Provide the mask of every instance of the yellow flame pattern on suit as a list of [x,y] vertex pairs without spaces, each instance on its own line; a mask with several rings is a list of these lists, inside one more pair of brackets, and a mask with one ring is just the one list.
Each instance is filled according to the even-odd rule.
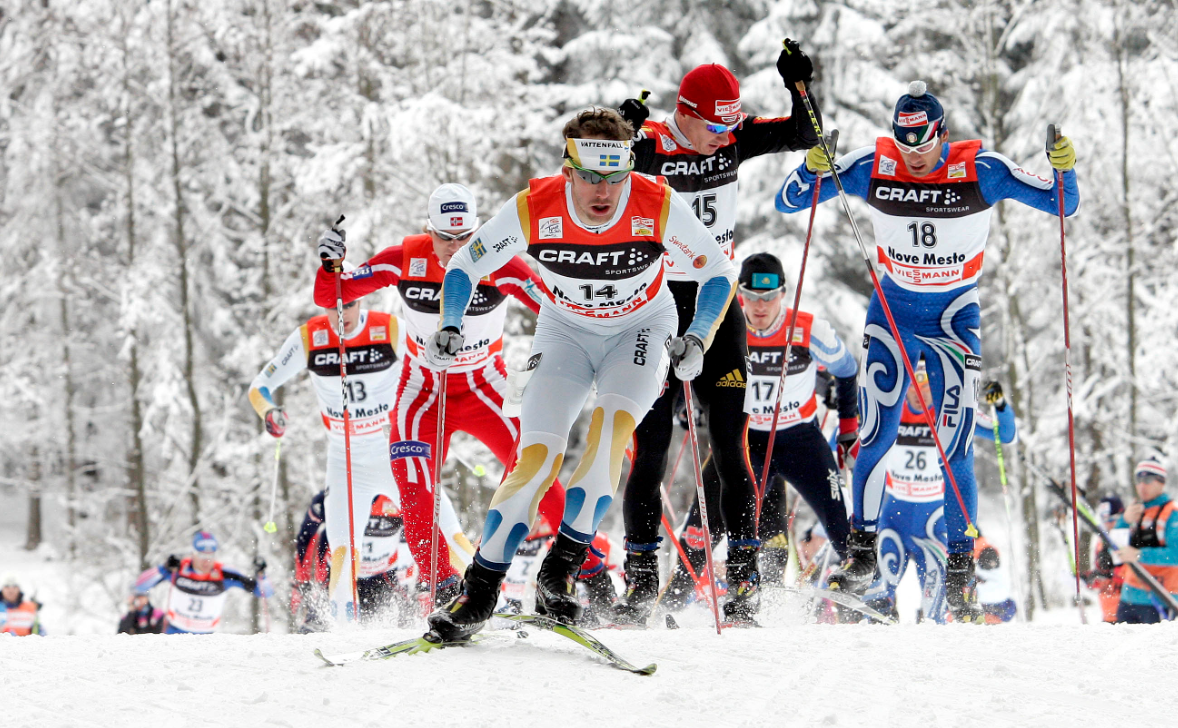
[[328,595],[335,594],[335,590],[340,577],[343,573],[344,562],[347,557],[348,547],[344,546],[333,548],[331,556],[331,563]]
[[612,492],[616,493],[620,482],[621,469],[625,458],[626,449],[637,426],[635,418],[629,411],[619,410],[614,415],[610,468],[611,486]]
[[586,477],[590,471],[595,460],[601,437],[601,433],[604,422],[604,410],[600,407],[596,407],[592,413],[586,448],[573,475],[565,488],[570,489]]
[[[516,494],[537,477],[548,458],[549,451],[547,446],[541,443],[536,443],[523,448],[513,469],[496,491],[489,506],[494,508]],[[563,461],[563,452],[555,456],[549,472],[535,493],[529,506],[530,522],[534,523],[540,501],[555,481]]]

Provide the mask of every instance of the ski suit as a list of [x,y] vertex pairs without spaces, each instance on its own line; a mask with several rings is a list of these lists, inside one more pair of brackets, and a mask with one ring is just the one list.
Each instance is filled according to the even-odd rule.
[[[1175,514],[1175,503],[1164,493],[1144,503],[1145,508],[1140,519],[1135,523],[1130,523],[1121,515],[1116,528],[1130,528],[1129,545],[1140,550],[1139,562],[1169,593],[1178,595],[1178,518]],[[1159,622],[1161,618],[1155,604],[1156,598],[1145,582],[1130,569],[1126,573],[1118,611],[1118,622],[1143,623]]]
[[164,612],[149,603],[144,609],[133,609],[129,611],[121,618],[117,630],[117,634],[159,634],[166,628],[166,616]]
[[[880,515],[877,545],[879,576],[866,592],[864,599],[881,611],[894,613],[896,590],[910,560],[914,561],[922,587],[921,614],[942,624],[946,619],[945,572],[947,533],[944,515],[947,502],[944,477],[938,464],[938,454],[923,413],[919,413],[905,400],[895,444],[887,459],[886,497]],[[1011,443],[1017,438],[1014,410],[1008,405],[998,410],[999,435],[1003,443]],[[994,441],[992,418],[983,410],[978,410],[975,421],[975,437]]]
[[[389,450],[394,476],[401,492],[407,540],[421,572],[428,571],[433,499],[433,460],[430,453],[436,444],[438,409],[437,387],[441,374],[427,365],[421,353],[427,338],[439,329],[440,293],[445,272],[434,250],[431,238],[425,234],[406,237],[400,245],[385,249],[357,269],[343,275],[342,288],[345,302],[387,286],[396,286],[403,300],[408,338],[408,350],[397,386],[396,404]],[[517,419],[505,415],[502,408],[506,385],[506,367],[501,354],[507,295],[514,297],[534,312],[539,310],[538,278],[522,259],[513,255],[501,268],[478,280],[466,323],[465,346],[446,373],[446,409],[442,462],[454,432],[463,431],[482,441],[505,466],[512,460],[519,432]],[[315,298],[319,305],[335,300],[334,278],[320,268],[316,281]],[[548,493],[539,507],[555,521],[563,509],[563,489],[559,485]],[[436,578],[440,585],[455,581],[464,563],[453,563],[440,553]]]
[[45,636],[45,632],[39,620],[39,610],[41,606],[38,602],[31,600],[26,600],[22,591],[13,603],[0,598],[0,635],[28,636],[33,635]]
[[735,269],[707,229],[694,217],[689,206],[661,181],[630,173],[612,218],[601,226],[588,226],[579,220],[563,175],[531,180],[529,189],[515,195],[449,263],[443,290],[443,326],[460,326],[475,282],[506,265],[516,253],[528,252],[539,264],[543,297],[528,367],[530,373],[522,395],[519,445],[515,462],[493,498],[476,560],[487,568],[505,572],[536,517],[537,503],[557,476],[564,457],[569,433],[595,383],[598,395],[591,417],[585,452],[567,485],[566,505],[559,531],[575,541],[589,545],[618,488],[625,453],[633,432],[652,405],[664,383],[669,359],[664,346],[677,330],[676,303],[665,285],[664,252],[701,284],[694,320],[688,330],[708,347],[732,297]]
[[[682,196],[728,257],[733,258],[738,200],[738,169],[742,162],[761,155],[811,148],[818,140],[806,117],[750,117],[729,135],[728,143],[709,156],[695,152],[671,115],[666,122],[646,122],[639,131],[632,145],[636,171],[665,177],[668,185]],[[745,320],[740,306],[730,306],[716,331],[715,341],[706,354],[702,373],[691,383],[696,401],[706,416],[713,469],[718,473],[721,496],[709,513],[722,514],[730,543],[756,543],[756,486],[747,468],[745,435],[744,384],[746,377]],[[661,511],[660,487],[665,474],[674,426],[674,407],[682,386],[672,370],[666,387],[636,431],[634,454],[622,501],[627,544],[644,551],[658,548]],[[694,309],[698,286],[672,258],[665,257],[667,284],[678,306],[680,336],[686,329]],[[790,89],[796,110],[803,106],[796,89]]]
[[169,581],[171,585],[166,606],[167,622],[166,634],[212,634],[220,624],[228,589],[239,588],[252,593],[256,597],[267,598],[275,592],[263,573],[255,579],[225,568],[217,561],[207,574],[196,571],[193,567],[191,558],[185,558],[174,572],[162,565],[148,569],[139,576],[135,585],[135,592],[142,594],[148,593],[152,587],[164,581]]
[[[333,613],[345,621],[353,615],[350,572],[350,542],[345,441],[343,434],[342,393],[339,374],[339,340],[333,328],[335,313],[314,317],[293,332],[251,385],[250,401],[261,417],[273,406],[272,393],[304,369],[309,370],[328,436],[325,512],[328,541],[336,546],[331,555],[334,567],[329,585]],[[373,499],[383,494],[399,506],[402,500],[389,463],[388,440],[391,414],[396,405],[396,388],[404,367],[396,365],[407,354],[406,327],[398,318],[382,312],[362,310],[355,330],[346,337],[352,470],[352,520],[357,526],[367,520]],[[463,532],[450,499],[443,496],[440,521],[450,557],[465,565],[473,549]],[[428,544],[418,558],[428,557]]]
[[[882,275],[881,285],[911,363],[925,356],[933,399],[930,405],[940,416],[936,428],[965,507],[964,513],[955,496],[946,500],[945,515],[950,553],[972,553],[972,540],[965,532],[976,516],[976,485],[973,469],[973,431],[981,365],[980,312],[977,287],[994,204],[1010,198],[1045,212],[1058,213],[1056,182],[1029,174],[1001,154],[981,149],[981,141],[944,142],[939,163],[923,178],[910,175],[892,138],[880,136],[873,147],[863,147],[839,159],[836,166],[846,192],[866,199],[875,234],[877,266]],[[909,380],[877,292],[869,304],[864,337],[865,354],[860,363],[860,449],[853,472],[854,529],[876,532],[885,493],[886,455],[894,443]],[[777,210],[789,213],[809,208],[816,176],[803,165],[788,176],[776,199]],[[1079,194],[1074,169],[1063,174],[1067,215],[1078,208]],[[836,196],[835,185],[823,185],[819,202]]]
[[[838,554],[845,555],[849,524],[837,464],[817,421],[818,398],[816,394],[817,368],[822,365],[836,378],[840,419],[856,418],[856,361],[827,320],[806,312],[799,312],[778,420],[767,491],[763,495],[759,529],[760,538],[769,545],[786,544],[788,515],[785,508],[785,491],[782,479],[795,487],[817,515]],[[749,413],[748,454],[753,475],[759,478],[764,466],[792,309],[784,308],[776,321],[766,331],[747,330],[749,369],[744,408]],[[697,500],[692,508],[681,541],[686,549],[699,549],[704,541]],[[711,514],[719,490],[717,472],[712,458],[704,467],[704,484]],[[714,542],[719,540],[718,530],[712,533]],[[687,555],[697,564],[690,550]]]

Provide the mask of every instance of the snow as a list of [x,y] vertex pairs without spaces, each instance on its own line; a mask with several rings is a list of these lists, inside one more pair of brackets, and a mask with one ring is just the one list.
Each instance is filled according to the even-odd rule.
[[720,637],[703,624],[674,631],[598,631],[597,636],[635,664],[659,663],[656,675],[644,678],[617,670],[560,637],[532,631],[525,640],[502,633],[481,645],[336,668],[323,667],[311,652],[317,646],[329,654],[363,649],[414,635],[413,630],[374,630],[320,635],[108,636],[0,639],[0,673],[7,726],[379,726],[460,726],[523,725],[598,726],[608,721],[637,726],[684,726],[717,723],[735,726],[958,726],[962,728],[1023,725],[1128,726],[1133,717],[1172,715],[1178,666],[1172,659],[1141,659],[1178,650],[1178,625],[1147,626],[1011,625],[993,628],[957,626],[845,626],[790,624],[786,622],[761,629],[727,630]]

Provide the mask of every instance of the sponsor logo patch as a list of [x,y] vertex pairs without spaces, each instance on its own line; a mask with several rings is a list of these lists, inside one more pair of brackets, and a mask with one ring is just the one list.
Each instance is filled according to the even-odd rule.
[[375,326],[371,328],[370,337],[372,341],[387,341],[387,327],[383,326]]
[[558,239],[563,237],[563,225],[561,217],[549,217],[540,219],[538,227],[540,239]]
[[631,217],[632,227],[632,235],[637,236],[654,236],[654,229],[653,219],[636,216]]
[[707,255],[699,255],[693,262],[693,267],[697,269],[701,269],[706,266],[707,262]]
[[411,258],[409,269],[409,277],[423,277],[427,274],[428,261],[424,258]]
[[660,136],[661,143],[664,151],[671,152],[677,150],[678,145],[671,137],[667,136]]
[[902,112],[898,114],[896,123],[900,126],[905,127],[914,127],[926,125],[928,122],[928,117],[926,111],[919,111],[917,112]]
[[355,269],[350,276],[351,280],[358,280],[370,277],[374,274],[373,273],[370,265],[366,264]]
[[400,441],[391,443],[389,449],[390,459],[393,460],[414,457],[420,457],[429,458],[431,450],[429,443],[418,441],[409,440],[407,441]]
[[321,329],[313,332],[312,341],[313,346],[327,346],[329,339],[327,330]]
[[980,356],[968,354],[964,356],[965,362],[965,368],[976,371],[980,371],[981,369],[982,360]]
[[962,179],[967,177],[967,171],[966,169],[967,163],[963,161],[959,163],[951,164],[948,167],[947,178],[952,179]]
[[718,116],[733,116],[739,114],[741,110],[741,102],[739,98],[735,100],[715,100],[715,114]]
[[442,204],[439,211],[444,214],[451,213],[464,213],[470,210],[465,202],[457,201],[455,202],[447,202]]
[[480,237],[471,244],[471,253],[472,261],[477,261],[486,255],[486,248]]
[[531,371],[537,368],[542,360],[543,354],[542,352],[530,356],[525,367],[525,371]]
[[897,167],[897,161],[886,156],[881,155],[879,160],[878,171],[879,175],[895,176]]
[[463,218],[460,216],[456,217],[450,217],[450,226],[454,228],[460,228],[463,224]]
[[746,388],[746,382],[739,369],[734,369],[725,375],[714,384],[718,387],[737,388]]
[[264,372],[266,376],[270,376],[274,374],[276,370],[275,364],[269,364],[266,368]]

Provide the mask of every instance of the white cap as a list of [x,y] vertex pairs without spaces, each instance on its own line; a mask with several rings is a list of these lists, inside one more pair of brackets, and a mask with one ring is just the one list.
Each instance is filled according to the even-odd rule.
[[428,204],[429,223],[436,230],[448,231],[467,230],[478,226],[477,206],[473,193],[463,185],[454,183],[447,183],[440,186],[431,194]]
[[12,586],[20,587],[19,582],[15,574],[11,573],[6,573],[0,580],[0,588]]

